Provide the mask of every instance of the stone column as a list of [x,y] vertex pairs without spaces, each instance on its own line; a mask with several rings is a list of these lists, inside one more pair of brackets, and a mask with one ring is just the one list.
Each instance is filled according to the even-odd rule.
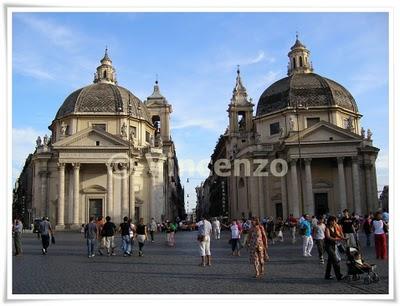
[[65,225],[65,173],[65,163],[58,163],[58,173],[59,177],[58,192],[58,211],[56,229],[64,229]]
[[263,176],[259,176],[258,179],[258,184],[259,206],[258,204],[259,208],[258,210],[259,212],[258,218],[259,217],[261,221],[262,219],[265,215],[264,204],[265,206],[264,194],[265,192],[263,184]]
[[312,186],[312,182],[311,163],[312,158],[306,158],[305,160],[304,158],[305,166],[305,171],[306,179],[305,177],[306,187],[306,213],[313,215],[315,210],[314,203],[313,191]]
[[292,188],[293,192],[292,197],[292,203],[290,203],[289,207],[289,213],[292,213],[294,217],[300,217],[299,202],[299,190],[297,172],[297,159],[291,159],[289,162],[291,167],[290,168],[292,184]]
[[40,178],[40,186],[41,202],[42,216],[48,216],[49,218],[49,213],[47,197],[47,178],[48,172],[44,170],[39,172]]
[[[285,175],[280,178],[281,190],[281,198],[284,215],[283,217],[286,218],[288,215],[288,209],[287,196],[286,176],[287,175]],[[293,212],[289,212],[290,213],[292,213]]]
[[79,195],[80,197],[79,190],[79,184],[80,178],[79,180],[80,168],[80,163],[73,163],[73,169],[74,173],[73,178],[73,225],[79,227],[79,215],[80,209],[79,204]]
[[150,185],[148,186],[149,190],[149,197],[150,201],[148,204],[147,219],[152,220],[150,219],[154,217],[153,215],[154,211],[153,207],[155,203],[155,196],[154,192],[155,182],[155,175],[154,170],[149,169],[148,173]]
[[373,209],[374,209],[373,205],[372,188],[373,188],[372,181],[371,168],[372,168],[371,164],[366,164],[365,167],[365,172],[366,188],[367,188],[366,192],[367,204],[367,212],[371,211],[374,212]]
[[121,179],[122,177],[122,194],[121,213],[121,219],[126,216],[128,216],[129,209],[128,196],[128,164],[124,163],[123,165],[122,163]]
[[135,170],[133,166],[129,173],[129,181],[130,191],[129,198],[130,212],[130,216],[128,217],[132,218],[133,221],[135,217],[135,187],[134,172]]
[[106,163],[107,171],[107,202],[105,206],[104,213],[105,211],[105,216],[110,216],[113,210],[113,196],[114,198],[113,189],[113,170],[114,164],[112,163]]
[[352,170],[353,188],[354,206],[354,210],[356,214],[361,214],[362,212],[360,194],[360,189],[359,168],[359,160],[358,156],[353,156],[352,159]]
[[346,207],[347,209],[346,196],[346,190],[345,179],[343,161],[344,161],[344,157],[339,157],[337,158],[338,168],[338,172],[339,192],[339,197],[340,209],[341,213]]

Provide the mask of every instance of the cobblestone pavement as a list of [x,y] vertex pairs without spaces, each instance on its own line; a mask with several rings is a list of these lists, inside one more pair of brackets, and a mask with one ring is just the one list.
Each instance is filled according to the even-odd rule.
[[[224,231],[220,240],[211,242],[213,261],[211,267],[198,267],[200,261],[196,239],[196,232],[180,232],[176,234],[177,245],[173,248],[166,246],[164,233],[156,235],[156,243],[146,243],[143,257],[138,257],[136,244],[134,257],[123,257],[119,248],[116,256],[109,257],[97,255],[93,258],[87,258],[85,241],[80,233],[62,232],[56,234],[56,245],[51,245],[46,256],[41,255],[41,243],[33,233],[23,233],[23,256],[13,257],[12,290],[13,294],[136,294],[140,293],[155,294],[159,293],[168,294],[246,293],[273,294],[375,294],[388,293],[388,262],[374,259],[374,247],[363,249],[365,258],[371,263],[376,263],[380,281],[366,286],[362,280],[348,283],[331,280],[324,280],[324,266],[319,263],[316,247],[312,251],[313,257],[302,257],[300,240],[292,245],[288,240],[270,246],[270,260],[267,264],[265,277],[261,279],[252,278],[254,273],[246,250],[242,250],[241,257],[231,256],[228,241],[228,232]],[[346,265],[341,262],[341,273],[346,274]],[[120,237],[116,237],[117,244],[120,245]]]

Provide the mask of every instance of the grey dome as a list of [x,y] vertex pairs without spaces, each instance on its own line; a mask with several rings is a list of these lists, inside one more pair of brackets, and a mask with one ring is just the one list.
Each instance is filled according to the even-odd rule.
[[149,113],[145,105],[135,96],[128,90],[120,86],[104,83],[97,83],[82,88],[75,91],[68,96],[58,111],[55,119],[59,119],[71,114],[96,113],[103,113],[115,114],[119,112],[123,112],[128,113],[128,107],[129,103],[132,105],[131,110],[132,116],[137,118],[141,117],[149,122],[151,122]]
[[295,107],[297,103],[310,107],[335,106],[339,106],[354,112],[358,112],[357,104],[348,90],[341,85],[334,81],[314,73],[295,73],[274,83],[265,90],[258,101],[256,116],[260,116],[277,111],[281,110],[287,107]]

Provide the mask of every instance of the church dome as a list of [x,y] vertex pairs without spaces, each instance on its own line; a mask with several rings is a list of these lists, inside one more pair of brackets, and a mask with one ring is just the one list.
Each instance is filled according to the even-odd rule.
[[334,81],[314,73],[297,73],[284,78],[274,83],[264,91],[259,100],[256,114],[259,116],[281,110],[287,107],[294,107],[301,104],[308,107],[335,106],[339,106],[351,111],[358,112],[357,104],[348,90],[341,85]]
[[314,73],[310,56],[310,52],[305,45],[301,43],[296,34],[296,41],[288,55],[289,59],[288,68],[288,76],[274,83],[263,92],[258,102],[256,115],[260,116],[284,109],[287,107],[295,107],[299,105],[310,107],[323,107],[338,106],[353,112],[358,112],[357,105],[353,97],[348,90],[341,85],[334,81]]
[[150,116],[146,107],[141,101],[128,90],[123,87],[107,83],[97,83],[81,88],[75,91],[68,96],[58,111],[55,119],[59,119],[71,114],[83,114],[87,113],[94,114],[106,114],[129,113],[129,104],[131,104],[131,115],[137,118],[141,117],[151,123]]
[[135,96],[131,92],[125,88],[117,85],[116,74],[106,48],[104,57],[100,61],[101,65],[97,67],[97,70],[94,76],[94,84],[81,88],[75,91],[68,96],[56,114],[56,120],[71,114],[116,114],[121,113],[130,114],[132,117],[141,118],[151,123],[150,115],[145,105]]

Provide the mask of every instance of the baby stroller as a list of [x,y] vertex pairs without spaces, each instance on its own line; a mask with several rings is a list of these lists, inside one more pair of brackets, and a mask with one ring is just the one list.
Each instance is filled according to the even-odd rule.
[[352,281],[356,281],[361,279],[361,275],[365,273],[368,274],[364,278],[364,284],[369,284],[373,282],[376,283],[379,281],[379,275],[375,272],[376,268],[376,264],[370,264],[364,261],[362,257],[359,249],[354,247],[346,247],[346,253],[347,261],[346,259],[347,269],[347,274],[344,279],[349,282]]

